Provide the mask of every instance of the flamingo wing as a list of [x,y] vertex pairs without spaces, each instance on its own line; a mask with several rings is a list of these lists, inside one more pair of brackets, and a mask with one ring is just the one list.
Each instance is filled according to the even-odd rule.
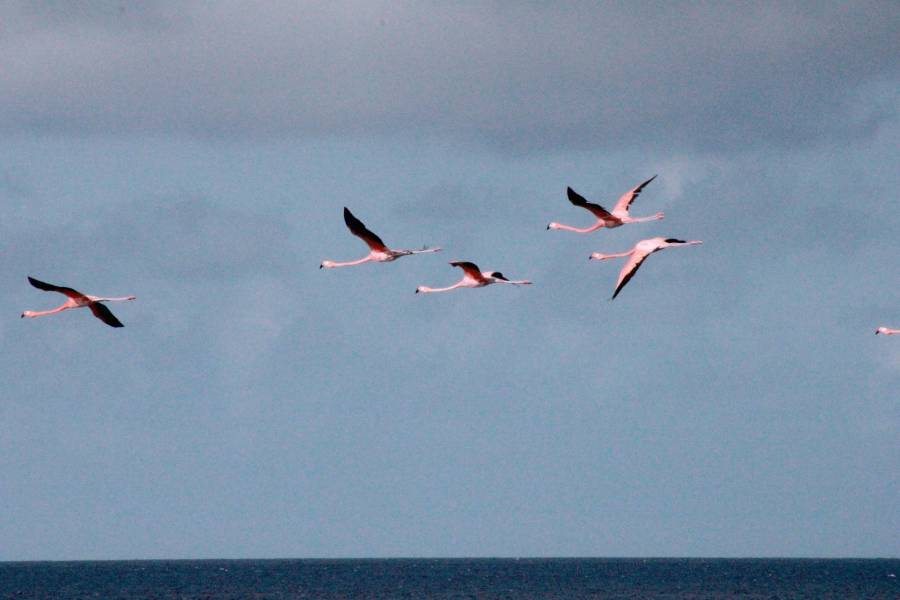
[[483,281],[484,277],[481,272],[478,266],[471,262],[463,261],[453,261],[448,264],[456,267],[460,267],[464,271],[465,275],[478,281]]
[[597,204],[589,202],[582,196],[576,192],[571,187],[567,187],[567,195],[569,200],[572,204],[586,209],[593,213],[598,219],[605,220],[611,219],[612,215],[604,208]]
[[644,187],[654,180],[658,176],[654,174],[654,176],[628,191],[619,198],[613,210],[613,214],[627,214],[631,204],[634,200],[640,194]]
[[85,295],[71,288],[67,287],[58,286],[43,282],[29,276],[28,279],[29,283],[33,286],[44,291],[51,291],[61,293],[73,299],[81,299],[85,298]]
[[383,241],[375,234],[366,228],[364,224],[350,212],[348,208],[344,207],[344,220],[351,233],[363,240],[372,250],[385,252],[387,248]]
[[630,256],[628,260],[620,272],[615,290],[612,299],[615,299],[624,286],[631,280],[644,261],[652,252],[636,252]]
[[108,325],[114,327],[125,327],[114,315],[109,309],[109,308],[100,302],[92,302],[89,307],[93,315]]

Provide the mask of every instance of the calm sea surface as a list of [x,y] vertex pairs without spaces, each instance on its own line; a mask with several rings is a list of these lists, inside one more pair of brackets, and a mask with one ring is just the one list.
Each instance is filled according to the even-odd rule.
[[393,560],[235,560],[171,561],[48,562],[0,563],[0,598],[105,599],[289,599],[312,598],[347,599],[401,598],[420,599],[641,599],[645,598],[692,599],[900,599],[900,560],[642,559],[402,559]]

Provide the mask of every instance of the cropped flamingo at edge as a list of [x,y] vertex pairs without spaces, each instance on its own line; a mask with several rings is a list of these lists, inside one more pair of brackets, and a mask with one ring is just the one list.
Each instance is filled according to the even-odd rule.
[[611,212],[600,205],[589,202],[570,187],[567,187],[567,194],[570,202],[574,205],[587,209],[598,219],[592,226],[585,228],[580,228],[561,224],[553,221],[547,225],[547,229],[562,230],[584,233],[588,233],[603,228],[614,228],[625,224],[660,220],[664,218],[664,213],[660,212],[648,217],[634,218],[629,215],[630,205],[643,189],[647,185],[657,177],[654,176],[633,188],[621,196]]
[[604,260],[625,257],[630,257],[619,274],[615,290],[612,299],[614,299],[635,274],[643,262],[650,254],[672,246],[687,245],[698,245],[704,242],[697,240],[687,241],[669,238],[656,237],[639,241],[631,250],[622,253],[610,254],[592,253],[588,260]]
[[52,291],[64,294],[68,297],[65,303],[57,308],[45,311],[24,311],[21,316],[32,318],[58,313],[68,309],[88,307],[95,317],[112,327],[125,327],[102,302],[119,302],[135,300],[136,296],[118,297],[100,297],[83,294],[71,288],[52,285],[35,279],[29,276],[28,280],[32,286],[45,291]]
[[875,334],[892,335],[900,334],[900,329],[893,329],[886,327],[881,326],[875,330]]
[[348,208],[344,206],[344,220],[351,233],[364,241],[370,247],[370,252],[367,256],[354,261],[340,262],[325,260],[320,264],[320,268],[330,268],[352,266],[372,261],[377,262],[391,262],[402,256],[417,254],[438,252],[442,248],[424,248],[420,250],[395,250],[388,248],[378,236],[366,228],[364,224],[350,212]]
[[415,293],[433,293],[450,291],[459,288],[476,288],[498,283],[516,285],[529,285],[533,282],[526,280],[509,280],[499,272],[493,271],[489,271],[482,272],[474,263],[463,261],[451,261],[450,265],[463,269],[464,273],[462,280],[451,286],[440,288],[432,288],[425,286],[418,286]]

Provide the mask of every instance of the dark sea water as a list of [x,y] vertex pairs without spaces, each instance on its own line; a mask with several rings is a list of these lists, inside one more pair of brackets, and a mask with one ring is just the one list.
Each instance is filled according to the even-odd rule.
[[684,559],[376,559],[370,560],[258,560],[43,562],[0,563],[0,598],[95,599],[290,599],[313,598],[346,599],[402,598],[417,599],[634,599],[653,598],[676,599],[900,599],[900,560]]

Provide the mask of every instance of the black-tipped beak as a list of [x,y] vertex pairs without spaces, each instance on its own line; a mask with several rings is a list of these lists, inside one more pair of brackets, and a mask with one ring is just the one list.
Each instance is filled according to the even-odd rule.
[[321,268],[322,270],[323,266],[321,263],[319,266],[320,270]]
[[550,228],[549,223],[546,228],[546,230],[550,230]]
[[418,288],[415,290],[415,294],[418,294],[419,293],[419,289]]

